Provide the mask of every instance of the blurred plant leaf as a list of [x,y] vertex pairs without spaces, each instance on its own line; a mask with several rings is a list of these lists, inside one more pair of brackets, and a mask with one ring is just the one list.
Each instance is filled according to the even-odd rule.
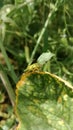
[[1,0],[0,3],[0,9],[3,5],[3,0]]
[[26,4],[20,4],[16,6],[17,5],[11,5],[11,4],[3,6],[0,10],[0,27],[1,29],[0,34],[4,41],[5,36],[7,36],[8,32],[12,34],[15,34],[22,37],[22,35],[23,37],[25,33],[26,34],[27,29],[28,31],[28,26],[30,23],[33,17],[33,11],[32,7],[30,10],[30,5],[29,7],[26,1]]
[[13,115],[11,116],[5,121],[1,122],[0,126],[2,130],[11,130],[12,127],[12,130],[13,130],[13,127],[15,123],[15,116]]
[[13,129],[16,125],[16,121],[15,116],[13,113],[13,108],[11,107],[12,106],[5,102],[2,103],[0,103],[0,130],[12,130],[10,129],[15,130]]
[[19,126],[18,124],[17,130],[72,130],[73,128],[73,104],[73,86],[68,83],[68,82],[53,74],[46,72],[34,71],[34,69],[33,68],[31,72],[28,71],[22,75],[21,80],[19,81],[17,85],[16,96],[16,102],[15,111],[19,121]]
[[0,92],[0,103],[4,102],[5,98],[4,94]]

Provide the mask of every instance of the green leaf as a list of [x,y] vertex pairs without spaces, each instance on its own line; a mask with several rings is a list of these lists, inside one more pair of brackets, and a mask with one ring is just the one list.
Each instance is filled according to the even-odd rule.
[[68,83],[68,82],[53,74],[47,72],[43,72],[35,71],[32,70],[32,72],[27,71],[27,72],[22,75],[21,79],[18,83],[17,85],[16,96],[16,102],[15,111],[19,121],[19,126],[18,124],[17,130],[72,130],[73,128],[73,90],[73,86]]

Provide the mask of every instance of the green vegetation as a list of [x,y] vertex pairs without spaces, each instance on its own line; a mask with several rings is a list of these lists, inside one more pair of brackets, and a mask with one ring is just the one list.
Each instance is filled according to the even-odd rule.
[[71,93],[73,97],[73,86],[72,86],[66,81],[62,79],[55,75],[48,72],[41,72],[40,70],[36,71],[34,71],[33,68],[31,72],[28,71],[22,75],[21,79],[18,83],[16,87],[17,87],[16,92],[16,111],[15,111],[18,118],[19,122],[18,128],[15,130],[38,130],[36,129],[43,130],[55,130],[53,129],[60,130],[66,130],[73,129],[72,121],[73,119],[73,98],[71,98]]
[[[17,83],[20,78],[21,74],[27,70],[31,64],[36,63],[40,58],[41,61],[38,62],[46,61],[43,66],[41,71],[46,71],[56,75],[67,81],[73,85],[73,33],[73,1],[71,0],[35,0],[0,0],[0,121],[1,119],[0,128],[2,130],[12,130],[17,127],[16,126],[18,121],[15,114],[13,114],[13,109],[15,102],[15,98],[16,94],[15,93],[16,87],[15,87]],[[50,53],[55,56],[50,57],[52,58],[48,58],[47,62],[44,55],[42,60],[39,55],[43,54]],[[72,92],[67,96],[73,97],[73,93]],[[34,68],[34,72],[36,71]]]

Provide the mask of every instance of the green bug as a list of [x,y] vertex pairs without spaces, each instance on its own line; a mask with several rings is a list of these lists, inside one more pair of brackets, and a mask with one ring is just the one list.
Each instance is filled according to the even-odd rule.
[[37,63],[35,63],[31,65],[30,65],[23,71],[26,72],[30,72],[39,71],[45,63],[51,59],[54,55],[53,53],[49,52],[45,52],[44,54],[43,52],[37,60]]
[[39,71],[41,67],[38,63],[34,63],[34,64],[28,66],[24,71],[25,72],[30,72]]

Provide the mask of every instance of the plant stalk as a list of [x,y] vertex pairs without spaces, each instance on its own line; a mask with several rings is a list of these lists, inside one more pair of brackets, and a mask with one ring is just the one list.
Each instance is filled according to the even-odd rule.
[[7,92],[9,96],[12,106],[14,106],[15,102],[15,94],[10,83],[8,78],[1,64],[0,67],[0,77],[2,81]]
[[5,60],[9,71],[11,74],[11,76],[14,82],[17,83],[18,79],[16,75],[10,62],[8,57],[4,46],[3,47],[3,43],[0,39],[0,48],[4,57]]
[[31,55],[31,57],[28,65],[30,65],[32,62],[38,47],[45,32],[48,26],[48,24],[50,24],[53,17],[53,16],[57,10],[58,6],[59,7],[58,3],[59,4],[58,0],[57,0],[55,4],[55,6],[53,10],[49,13],[46,21],[45,22],[44,27],[43,27],[39,37],[38,38],[37,42],[36,43],[35,47]]

